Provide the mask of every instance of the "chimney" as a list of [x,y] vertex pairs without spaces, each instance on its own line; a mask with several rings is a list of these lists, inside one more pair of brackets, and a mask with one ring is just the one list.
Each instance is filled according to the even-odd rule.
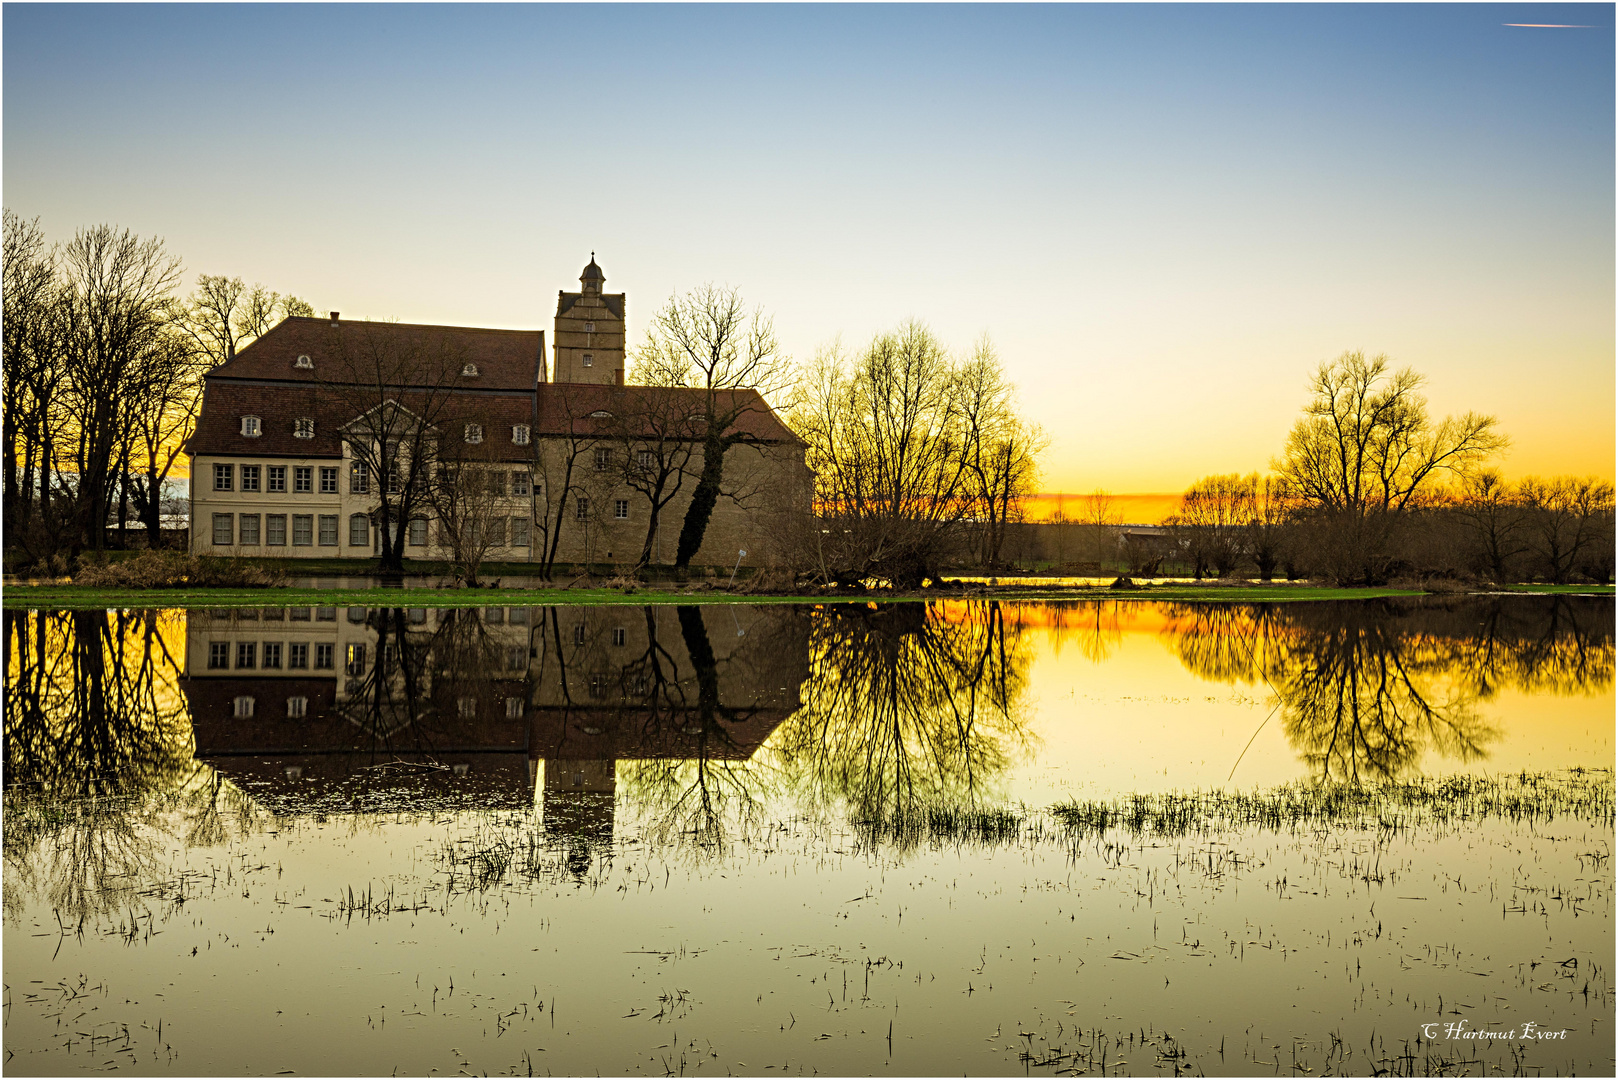
[[337,328],[339,325],[339,320],[340,312],[335,310],[330,312],[330,323],[333,328]]

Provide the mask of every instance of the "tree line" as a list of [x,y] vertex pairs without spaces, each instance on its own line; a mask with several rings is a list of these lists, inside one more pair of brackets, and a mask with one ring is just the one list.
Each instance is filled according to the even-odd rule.
[[1397,578],[1467,578],[1494,581],[1611,582],[1614,556],[1614,487],[1598,477],[1527,477],[1513,484],[1502,478],[1492,460],[1510,444],[1493,416],[1471,413],[1434,420],[1420,391],[1425,378],[1409,368],[1394,370],[1387,357],[1350,352],[1318,367],[1311,380],[1311,398],[1267,473],[1210,475],[1199,479],[1182,494],[1179,511],[1167,520],[1171,544],[1154,555],[1179,561],[1198,579],[1250,570],[1268,581],[1279,571],[1290,579],[1316,577],[1342,584],[1384,584]]
[[146,529],[151,546],[160,544],[162,491],[193,431],[201,402],[202,376],[287,316],[313,314],[307,302],[234,277],[201,274],[191,294],[181,295],[182,263],[160,240],[107,225],[79,229],[69,241],[49,244],[37,220],[24,219],[7,208],[3,228],[3,517],[7,548],[29,564],[105,546],[107,526],[115,518],[120,534],[132,524]]

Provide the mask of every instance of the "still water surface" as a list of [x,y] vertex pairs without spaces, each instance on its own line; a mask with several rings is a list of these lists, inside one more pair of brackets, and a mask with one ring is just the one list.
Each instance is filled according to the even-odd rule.
[[[1039,1073],[1612,1071],[1613,607],[1610,599],[1499,597],[1463,600],[1220,606],[1120,602],[672,607],[6,612],[5,1069],[18,1075],[118,1069],[142,1073]],[[1086,829],[1086,806],[1197,792],[1389,790],[1406,793],[1358,815],[1267,820],[1205,793],[1213,815],[1174,829],[1124,818]],[[1458,1020],[1514,1036],[1484,1042],[1443,1037]],[[1566,1035],[1526,1041],[1526,1023]]]

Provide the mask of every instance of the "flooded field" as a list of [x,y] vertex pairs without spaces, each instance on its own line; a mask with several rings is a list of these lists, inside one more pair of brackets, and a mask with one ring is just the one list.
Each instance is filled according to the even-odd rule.
[[1613,601],[1571,596],[1272,605],[954,602],[899,605],[9,612],[5,616],[4,1042],[7,1073],[402,1074],[1551,1074],[1613,1071]]

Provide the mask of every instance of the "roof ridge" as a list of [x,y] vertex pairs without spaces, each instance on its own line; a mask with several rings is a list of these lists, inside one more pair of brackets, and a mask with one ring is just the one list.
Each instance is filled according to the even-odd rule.
[[[543,327],[532,329],[466,326],[449,324],[414,323],[384,320],[339,319],[339,325],[358,324],[372,326],[385,326],[403,328],[461,331],[480,333],[519,334],[544,334]],[[326,318],[303,316],[288,316],[276,326],[295,320],[319,323],[330,321]]]

